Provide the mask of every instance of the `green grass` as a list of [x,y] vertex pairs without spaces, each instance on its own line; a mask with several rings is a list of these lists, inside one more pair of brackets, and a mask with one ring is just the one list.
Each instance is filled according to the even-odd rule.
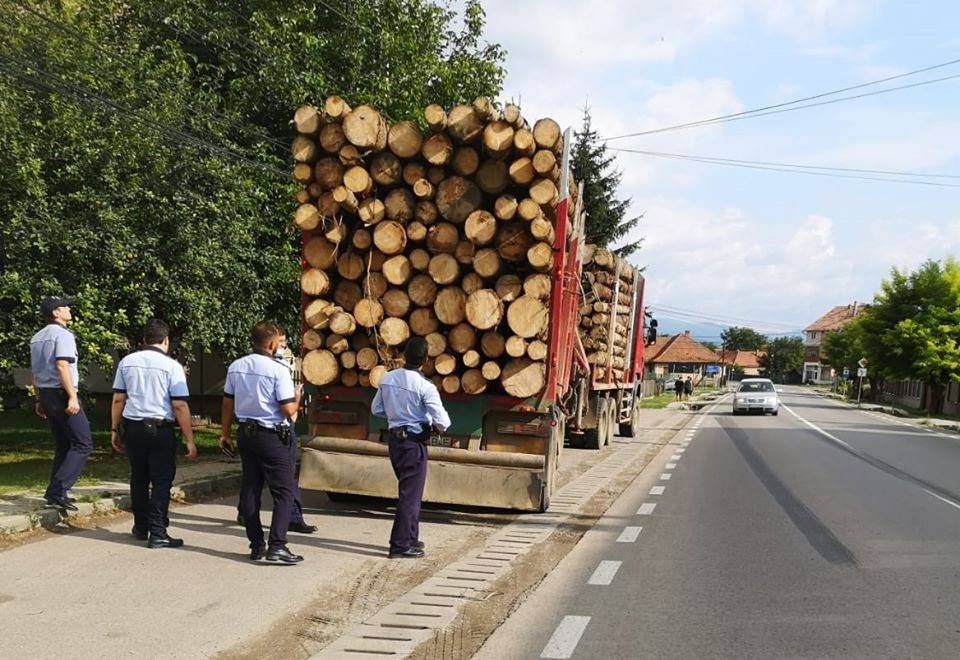
[[[31,408],[0,411],[0,495],[27,490],[45,490],[53,457],[53,439],[45,421],[37,417]],[[104,480],[126,481],[130,468],[124,455],[113,455],[110,445],[110,423],[108,414],[88,411],[95,449],[86,462],[82,476],[77,485],[82,486],[94,485]],[[200,458],[219,458],[219,427],[208,428],[195,428],[194,435]]]
[[676,400],[676,396],[675,392],[666,392],[660,395],[652,397],[646,397],[641,400],[641,409],[661,409],[666,407],[670,403]]

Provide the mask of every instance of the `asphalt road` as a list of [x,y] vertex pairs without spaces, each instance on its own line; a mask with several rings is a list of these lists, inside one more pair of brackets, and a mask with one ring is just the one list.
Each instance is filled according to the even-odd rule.
[[779,417],[733,417],[728,400],[698,416],[608,510],[605,517],[484,645],[477,658],[960,658],[960,439],[925,430],[885,416],[850,409],[794,388],[786,388]]

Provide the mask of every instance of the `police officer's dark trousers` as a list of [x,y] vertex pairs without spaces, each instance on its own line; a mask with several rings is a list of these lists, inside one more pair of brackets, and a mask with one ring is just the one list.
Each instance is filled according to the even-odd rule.
[[83,409],[74,415],[68,415],[66,411],[68,397],[64,389],[58,388],[39,388],[38,399],[46,417],[55,442],[55,451],[50,480],[44,497],[61,499],[66,497],[67,491],[75,484],[81,473],[87,458],[92,451],[93,443],[88,420]]
[[[291,430],[291,439],[288,445],[291,459],[292,481],[292,485],[293,489],[290,522],[292,524],[304,523],[301,500],[301,494],[296,477],[296,463],[298,456],[299,448],[295,432]],[[238,497],[238,515],[243,517],[243,510],[241,502]]]
[[409,435],[404,439],[391,432],[388,439],[389,455],[394,472],[398,480],[398,500],[390,540],[390,553],[403,552],[411,548],[419,539],[419,518],[422,498],[427,472],[427,447],[422,441],[427,438],[427,433],[420,436]]
[[123,438],[131,469],[130,484],[132,509],[136,528],[157,537],[165,537],[171,487],[176,473],[176,456],[179,443],[172,424],[157,428],[152,433],[142,422],[123,420]]
[[261,493],[266,481],[273,500],[273,510],[268,543],[269,549],[286,545],[293,503],[293,471],[290,448],[281,442],[279,435],[273,430],[258,426],[252,438],[245,437],[242,429],[238,435],[238,445],[240,450],[243,474],[241,483],[240,508],[243,514],[246,531],[251,548],[264,547],[264,537],[260,521]]

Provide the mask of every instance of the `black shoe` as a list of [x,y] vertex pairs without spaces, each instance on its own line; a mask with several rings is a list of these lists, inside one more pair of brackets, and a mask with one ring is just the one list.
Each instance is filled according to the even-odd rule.
[[299,533],[310,534],[314,533],[318,531],[318,527],[314,525],[310,525],[304,522],[299,522],[297,523],[290,523],[288,527],[288,531],[297,532]]
[[426,555],[423,549],[416,547],[412,547],[402,552],[389,552],[389,559],[406,558],[422,558]]
[[265,558],[268,561],[279,561],[292,564],[303,561],[303,557],[292,553],[285,545],[277,548],[272,548],[267,551]]
[[262,546],[251,549],[250,556],[250,560],[257,561],[265,557],[265,550]]
[[421,541],[417,540],[413,545],[413,547],[423,550],[425,548],[425,544]]
[[139,529],[134,525],[131,530],[131,533],[137,540],[144,541],[148,540],[149,536],[147,532]]
[[167,536],[157,537],[159,536],[151,536],[148,542],[148,548],[154,549],[159,548],[178,548],[184,545],[183,539],[178,539]]
[[75,505],[63,498],[46,497],[46,502],[50,505],[55,506],[64,510],[69,511],[77,511],[78,509]]

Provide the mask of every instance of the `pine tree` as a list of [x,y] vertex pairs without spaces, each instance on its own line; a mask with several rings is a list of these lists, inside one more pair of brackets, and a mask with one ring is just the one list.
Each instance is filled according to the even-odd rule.
[[[606,247],[625,237],[643,218],[643,214],[624,220],[630,205],[630,199],[620,200],[615,196],[623,173],[615,168],[615,156],[609,154],[606,145],[593,127],[589,106],[585,106],[583,113],[583,123],[580,131],[575,132],[575,141],[572,151],[572,166],[576,180],[584,184],[583,202],[586,213],[585,227],[587,242]],[[617,247],[614,251],[619,255],[625,257],[640,249],[643,238]]]

